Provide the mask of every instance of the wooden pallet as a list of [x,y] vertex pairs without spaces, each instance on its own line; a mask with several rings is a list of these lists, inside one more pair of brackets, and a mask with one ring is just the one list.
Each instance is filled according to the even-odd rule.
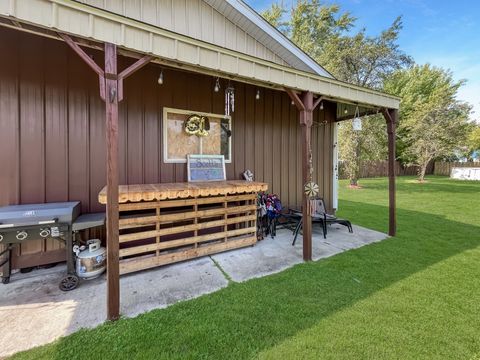
[[120,273],[123,274],[194,258],[255,244],[257,240],[256,231],[256,192],[251,193],[190,198],[180,199],[123,203],[119,205],[120,217],[119,227],[120,231]]

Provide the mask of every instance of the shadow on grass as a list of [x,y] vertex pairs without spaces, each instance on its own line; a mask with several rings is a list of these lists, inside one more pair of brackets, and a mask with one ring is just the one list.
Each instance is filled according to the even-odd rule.
[[[18,354],[18,358],[36,358],[63,359],[72,358],[99,359],[166,358],[189,359],[238,359],[252,358],[264,350],[271,348],[302,331],[316,325],[321,320],[391,285],[450,257],[480,245],[479,227],[457,223],[439,216],[398,209],[399,233],[397,237],[316,262],[302,264],[278,274],[242,283],[237,283],[217,292],[194,300],[183,302],[162,310],[156,310],[133,319],[123,319],[115,323],[103,325],[93,330],[83,330],[49,345],[30,352]],[[369,216],[385,217],[387,207],[344,201],[343,205],[350,207],[361,207],[365,218],[360,220],[360,224],[367,225]]]

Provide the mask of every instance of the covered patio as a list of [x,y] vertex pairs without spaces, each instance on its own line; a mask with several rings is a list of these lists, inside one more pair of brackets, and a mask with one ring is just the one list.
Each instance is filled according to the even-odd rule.
[[[240,282],[276,273],[303,262],[302,245],[300,241],[292,248],[292,232],[282,228],[274,239],[269,237],[261,241],[255,246],[222,253],[185,262],[123,276],[119,280],[124,295],[120,310],[125,317],[133,317],[150,310],[161,308],[219,290],[227,286],[229,281]],[[106,316],[105,302],[107,289],[104,276],[85,283],[75,291],[66,293],[59,290],[58,282],[65,270],[64,266],[59,266],[27,274],[14,274],[12,283],[0,293],[0,327],[8,327],[12,331],[0,333],[0,357],[33,347],[49,343],[60,337],[74,332],[82,328],[91,328],[102,324]],[[384,240],[388,237],[382,233],[354,225],[354,233],[348,233],[344,227],[331,226],[328,238],[324,239],[319,227],[315,226],[313,232],[312,260],[319,260],[346,251]],[[43,329],[33,333],[30,329]]]
[[[141,251],[157,259],[149,260],[149,268],[164,264],[162,236],[171,231],[163,229],[161,205],[154,204],[149,210],[156,208],[148,235],[121,234],[122,226],[138,226],[121,219],[120,212],[162,200],[163,193],[138,197],[135,201],[128,198],[131,189],[139,185],[189,189],[185,161],[169,157],[168,139],[176,146],[175,137],[168,138],[169,111],[179,115],[202,113],[218,120],[219,128],[227,119],[231,140],[221,150],[227,149],[226,181],[237,180],[246,169],[251,169],[261,184],[237,205],[246,207],[245,221],[252,221],[255,193],[260,189],[279,194],[286,207],[303,207],[303,243],[297,242],[294,254],[287,240],[282,247],[283,235],[238,252],[216,255],[212,253],[256,243],[255,225],[245,225],[251,233],[238,246],[225,240],[214,249],[198,250],[196,242],[182,238],[182,245],[193,246],[170,262],[206,255],[224,265],[227,274],[238,281],[280,270],[303,260],[308,261],[384,238],[383,234],[371,237],[359,229],[335,241],[335,233],[330,233],[324,248],[317,249],[312,234],[310,196],[306,191],[307,185],[315,184],[318,196],[324,197],[329,212],[336,210],[336,123],[361,115],[382,113],[387,121],[389,152],[389,235],[394,236],[396,231],[395,200],[395,127],[398,114],[399,98],[338,81],[248,8],[235,8],[235,1],[201,3],[214,25],[220,20],[225,31],[223,40],[202,38],[193,25],[184,29],[164,28],[143,15],[156,12],[145,8],[139,18],[126,6],[105,9],[69,0],[34,0],[27,6],[19,0],[0,4],[1,49],[5,56],[0,70],[3,81],[0,91],[2,110],[2,163],[10,164],[5,170],[11,177],[1,179],[1,205],[74,200],[82,201],[82,213],[106,211],[106,237],[107,265],[106,284],[99,279],[71,294],[50,293],[74,303],[95,284],[106,294],[107,312],[103,311],[105,298],[94,306],[92,326],[106,319],[117,320],[121,313],[130,316],[140,312],[129,306],[158,294],[174,301],[187,298],[196,284],[182,285],[180,289],[147,286],[132,274],[120,279],[122,255],[120,241],[155,239]],[[39,239],[38,245],[22,245],[13,258],[18,268],[65,260],[65,250],[57,246],[52,253],[52,239]],[[216,280],[205,288],[198,289],[198,295],[225,286],[227,282],[208,257],[192,262],[140,273],[139,277],[177,268],[187,271],[197,264],[204,266],[195,270],[196,277],[211,271]],[[188,229],[207,244],[212,238],[200,233],[197,196],[184,195],[181,201],[187,201],[195,215]],[[229,114],[223,97],[216,94],[220,88],[234,88],[237,110]],[[171,17],[181,14],[193,21],[197,15],[186,8],[171,10]],[[251,261],[241,274],[234,272],[242,253]],[[224,215],[223,232],[245,230],[229,228],[235,221]],[[229,29],[235,32],[235,38],[245,37],[232,48]],[[156,300],[141,311],[173,302]],[[129,279],[145,286],[129,290]],[[6,293],[21,291],[12,281]],[[92,297],[88,295],[82,305],[90,309]],[[39,284],[46,280],[54,274],[35,280]],[[252,27],[241,35],[247,21]],[[254,55],[250,51],[249,41],[253,41]]]

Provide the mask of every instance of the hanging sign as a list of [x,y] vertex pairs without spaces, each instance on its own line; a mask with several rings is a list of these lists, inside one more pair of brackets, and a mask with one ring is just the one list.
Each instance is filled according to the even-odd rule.
[[209,181],[219,181],[226,180],[225,164],[224,155],[187,155],[188,182]]

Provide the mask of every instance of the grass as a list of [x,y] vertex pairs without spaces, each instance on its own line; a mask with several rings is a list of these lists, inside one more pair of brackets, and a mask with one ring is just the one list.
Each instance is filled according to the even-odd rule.
[[[125,319],[90,330],[83,330],[45,346],[17,354],[15,359],[233,359],[362,359],[447,359],[480,359],[480,183],[460,182],[440,177],[430,177],[428,183],[420,184],[412,182],[412,178],[401,178],[398,182],[398,236],[394,238],[316,262],[302,264],[278,274],[242,283],[232,283],[226,288],[215,293],[144,314],[133,319]],[[340,196],[340,215],[352,219],[355,223],[386,232],[387,220],[387,181],[383,179],[362,180],[363,189],[350,191],[342,181]]]

